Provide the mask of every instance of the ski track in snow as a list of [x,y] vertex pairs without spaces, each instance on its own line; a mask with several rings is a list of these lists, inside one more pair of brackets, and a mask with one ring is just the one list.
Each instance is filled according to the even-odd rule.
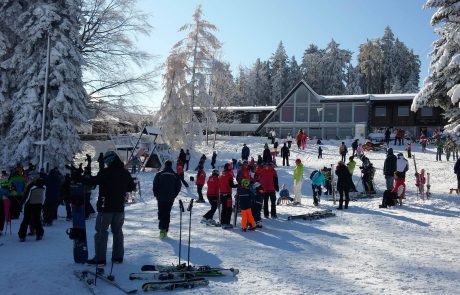
[[[297,151],[295,144],[291,150],[290,167],[278,167],[280,187],[284,182],[292,189],[292,173],[295,158],[301,158],[305,166],[302,206],[277,206],[279,220],[263,219],[263,228],[254,232],[243,232],[239,229],[227,230],[200,224],[201,217],[209,208],[208,204],[195,204],[192,211],[191,264],[240,268],[240,274],[235,277],[210,278],[209,286],[171,292],[155,292],[159,294],[177,293],[182,294],[458,294],[457,286],[460,275],[459,196],[448,194],[448,189],[457,185],[452,162],[436,162],[433,145],[425,155],[420,152],[420,145],[414,144],[418,170],[423,168],[431,173],[432,195],[430,200],[416,200],[413,160],[409,159],[410,168],[406,178],[408,193],[404,205],[385,209],[378,208],[382,198],[351,201],[349,211],[335,211],[338,216],[314,221],[286,221],[288,215],[314,211],[311,195],[311,187],[308,177],[313,170],[336,163],[340,158],[338,151],[339,141],[323,141],[323,159],[317,160],[317,144],[308,144],[306,151]],[[0,249],[0,283],[2,294],[89,294],[85,286],[74,277],[73,271],[90,267],[73,264],[72,243],[64,232],[72,224],[60,217],[52,227],[46,227],[43,241],[37,242],[34,237],[28,237],[26,243],[19,243],[17,235],[20,220],[13,220],[13,234],[0,236],[0,243],[4,244]],[[140,288],[142,281],[128,281],[129,272],[138,272],[143,264],[174,264],[178,263],[179,214],[177,201],[173,208],[169,237],[159,240],[156,204],[151,191],[154,172],[139,173],[144,201],[127,206],[124,229],[125,239],[125,263],[113,266],[116,281],[126,288]],[[242,142],[248,144],[254,156],[262,153],[265,138],[249,137],[219,137],[216,147],[219,167],[233,158],[239,158]],[[385,186],[382,169],[385,156],[383,151],[366,153],[376,168],[375,185],[381,195]],[[201,153],[205,153],[209,158],[206,162],[206,174],[211,175],[210,158],[213,149],[202,145],[193,153],[190,169],[186,174],[186,179],[195,174],[194,170]],[[189,215],[186,211],[183,216],[182,261],[187,262],[187,248]],[[90,259],[94,253],[93,239],[95,218],[86,221]],[[99,280],[96,288],[103,294],[123,294]],[[319,209],[333,209],[334,205],[323,195]],[[97,150],[90,144],[86,144],[83,154]],[[109,236],[107,260],[111,259],[111,240]],[[178,197],[188,202],[185,189]],[[396,152],[403,151],[404,146],[392,146]],[[61,205],[59,215],[65,217],[65,209]],[[359,179],[357,167],[354,176],[355,184]],[[108,264],[105,268],[107,275],[111,269]],[[195,195],[194,183],[189,183]],[[281,158],[277,158],[277,163],[281,165]],[[93,201],[98,193],[94,190]],[[352,141],[346,140],[348,147]]]

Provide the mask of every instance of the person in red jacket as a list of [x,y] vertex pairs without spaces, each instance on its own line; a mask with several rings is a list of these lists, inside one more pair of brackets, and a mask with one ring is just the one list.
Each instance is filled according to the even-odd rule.
[[249,165],[247,160],[243,161],[243,164],[238,171],[236,179],[239,186],[241,186],[241,182],[243,179],[247,179],[251,181],[251,175]]
[[269,162],[264,165],[260,172],[258,180],[264,189],[265,190],[264,195],[264,202],[263,206],[265,218],[269,218],[268,202],[270,198],[271,208],[271,218],[277,218],[276,209],[276,192],[279,191],[277,172],[274,168],[273,164]]
[[220,204],[222,205],[221,218],[221,225],[223,229],[229,229],[234,227],[230,223],[232,211],[232,188],[235,188],[236,186],[233,181],[233,177],[232,166],[228,163],[224,165],[224,170],[219,177],[219,184]]
[[211,206],[211,209],[204,215],[202,221],[200,222],[211,225],[215,225],[218,224],[214,221],[213,217],[218,207],[219,205],[220,207],[219,200],[219,172],[218,170],[214,170],[213,169],[212,174],[208,179],[207,184],[207,197],[208,201]]
[[189,187],[188,183],[185,181],[184,176],[184,168],[183,163],[179,160],[177,160],[176,169],[176,173],[178,174],[181,181],[183,185],[187,188]]
[[206,174],[203,168],[203,165],[200,165],[199,164],[196,178],[196,182],[198,197],[197,203],[205,203],[205,201],[203,197],[202,190],[205,183],[206,178]]

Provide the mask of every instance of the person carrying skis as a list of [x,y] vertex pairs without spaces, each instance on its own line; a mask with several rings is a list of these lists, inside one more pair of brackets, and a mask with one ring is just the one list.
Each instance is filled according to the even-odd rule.
[[164,169],[160,172],[155,175],[153,182],[153,192],[154,196],[157,200],[158,210],[158,218],[159,222],[160,238],[164,238],[168,236],[167,235],[169,229],[170,219],[170,215],[173,204],[175,199],[179,193],[181,189],[181,180],[178,174],[173,171],[172,167],[172,163],[170,160],[166,160]]
[[[337,190],[339,193],[340,198],[339,199],[339,207],[336,209],[340,210],[344,209],[348,209],[348,206],[350,198],[349,199],[350,183],[352,182],[351,178],[351,174],[350,174],[348,169],[344,164],[342,161],[339,161],[337,166],[336,169],[335,173],[337,176]],[[343,206],[344,201],[343,197],[345,196],[345,205]]]
[[250,155],[250,150],[248,146],[244,143],[243,146],[241,153],[241,158],[244,162],[244,160],[248,160]]
[[346,155],[348,151],[346,146],[344,142],[342,142],[339,148],[339,153],[341,156],[341,160],[344,164],[346,160]]
[[211,206],[210,210],[204,214],[201,222],[207,224],[214,225],[218,224],[214,221],[213,217],[215,213],[215,212],[218,208],[219,189],[219,171],[215,169],[212,171],[212,175],[208,178],[207,185],[207,197],[208,201]]
[[394,149],[390,148],[387,151],[387,156],[384,162],[383,173],[385,177],[387,190],[391,190],[393,188],[394,176],[397,166],[397,157],[393,154],[393,150]]
[[230,224],[232,212],[232,188],[238,187],[233,183],[233,174],[231,165],[227,162],[224,166],[224,170],[219,177],[219,182],[220,204],[222,205],[221,218],[221,227],[224,229],[229,229],[234,227]]
[[289,149],[286,144],[285,142],[283,146],[281,149],[281,156],[283,159],[282,165],[285,166],[285,165],[290,166],[289,163],[290,150]]
[[301,190],[303,181],[303,177],[304,167],[300,159],[296,159],[296,166],[294,169],[293,175],[294,179],[294,201],[293,205],[300,205],[301,203],[301,195],[302,197]]
[[249,230],[256,230],[256,223],[253,217],[251,208],[254,198],[254,193],[249,189],[250,181],[247,179],[243,179],[240,186],[237,190],[238,200],[239,198],[239,204],[241,211],[242,219],[241,217],[242,231],[246,231],[248,227],[249,222]]
[[319,204],[322,191],[322,186],[325,186],[325,179],[323,174],[318,170],[315,170],[311,173],[310,178],[312,186],[313,198],[313,202],[314,206],[318,206]]
[[[264,188],[265,191],[264,196],[264,202],[263,206],[265,218],[269,218],[269,213],[273,219],[277,219],[276,208],[276,194],[279,190],[277,174],[272,162],[265,163],[265,164],[260,172],[259,181]],[[271,206],[271,212],[269,212],[268,203],[270,199]]]
[[126,193],[135,190],[135,183],[129,172],[125,168],[118,156],[114,151],[109,151],[104,154],[104,161],[107,166],[94,177],[90,176],[84,179],[84,184],[93,185],[99,185],[99,194],[97,202],[97,214],[95,226],[94,244],[95,248],[95,254],[94,258],[87,261],[88,264],[105,264],[106,260],[108,233],[108,228],[110,225],[113,237],[112,258],[112,262],[117,263],[122,263],[124,256],[124,238],[122,228],[124,221],[124,206]]
[[352,143],[351,148],[352,146],[352,156],[355,156],[356,150],[357,152],[358,144],[359,139],[355,139]]
[[197,174],[196,177],[196,184],[197,188],[198,200],[195,201],[198,203],[205,203],[205,201],[203,197],[202,190],[205,183],[206,178],[206,174],[203,168],[204,167],[200,165],[198,168]]
[[216,151],[213,151],[212,157],[211,160],[211,165],[212,169],[215,169],[215,167],[217,155]]

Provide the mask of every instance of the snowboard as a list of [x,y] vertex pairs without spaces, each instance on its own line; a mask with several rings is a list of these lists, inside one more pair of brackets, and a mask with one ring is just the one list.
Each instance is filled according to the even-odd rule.
[[86,263],[88,258],[87,239],[86,235],[85,212],[85,196],[84,185],[80,183],[71,183],[70,186],[70,194],[72,202],[71,204],[72,210],[72,217],[73,227],[67,230],[67,234],[69,235],[69,238],[73,240],[73,255],[75,263]]
[[317,211],[305,214],[298,215],[294,215],[288,216],[288,220],[302,219],[303,220],[313,220],[325,218],[330,217],[336,216],[334,215],[336,214],[331,211],[333,210],[319,210],[321,211]]
[[173,290],[177,288],[182,288],[189,289],[200,286],[207,286],[210,282],[204,278],[191,278],[193,279],[178,280],[162,281],[152,282],[148,282],[142,285],[142,290],[145,291],[170,290]]

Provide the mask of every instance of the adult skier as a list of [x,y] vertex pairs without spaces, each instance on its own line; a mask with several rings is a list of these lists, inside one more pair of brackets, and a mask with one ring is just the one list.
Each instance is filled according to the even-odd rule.
[[[340,198],[339,199],[339,207],[336,209],[340,210],[344,209],[348,209],[349,199],[350,184],[352,180],[351,179],[351,174],[350,174],[348,169],[344,164],[342,161],[339,161],[337,166],[336,169],[335,173],[337,176],[337,190],[339,193]],[[345,205],[343,206],[344,201],[343,197],[345,196]]]
[[[263,206],[265,218],[269,218],[269,214],[271,214],[271,218],[277,218],[276,209],[276,192],[279,191],[278,180],[277,174],[275,169],[272,163],[268,161],[263,167],[260,172],[259,179],[260,184],[264,187],[265,192],[264,197],[264,202]],[[269,199],[271,204],[271,212],[269,212],[268,205]]]
[[352,143],[351,148],[352,146],[352,156],[355,156],[356,150],[357,152],[358,144],[359,139],[355,139]]
[[387,190],[391,190],[393,188],[394,176],[395,171],[396,173],[397,161],[397,157],[393,154],[393,150],[394,149],[390,148],[387,151],[387,156],[384,162],[383,173],[385,177]]
[[248,160],[250,155],[250,150],[248,146],[244,143],[243,146],[241,153],[241,158],[244,162],[244,160]]
[[409,168],[409,164],[407,160],[405,159],[403,154],[402,153],[398,153],[397,157],[396,166],[396,173],[398,176],[398,178],[405,179],[406,172],[407,172]]
[[202,190],[205,183],[206,178],[206,174],[203,168],[204,167],[200,165],[198,168],[197,174],[196,177],[196,184],[197,188],[198,200],[195,201],[198,203],[205,203],[205,201],[202,194]]
[[221,217],[221,225],[223,229],[229,229],[234,227],[230,224],[232,212],[232,188],[238,187],[233,183],[233,174],[231,165],[227,162],[224,166],[224,170],[219,177],[219,184],[220,202],[222,206]]
[[303,177],[304,167],[300,159],[296,159],[295,163],[296,163],[293,174],[294,180],[294,190],[293,188],[294,194],[294,205],[300,205],[301,203],[301,195],[302,197],[301,190],[303,181]]
[[216,151],[213,151],[213,153],[211,159],[211,165],[212,169],[215,169],[215,167],[217,155]]
[[323,174],[318,170],[316,170],[312,172],[311,179],[312,188],[313,196],[313,202],[314,206],[318,206],[319,204],[320,199],[322,191],[322,186],[325,186],[325,178]]
[[177,173],[174,172],[172,168],[172,163],[170,160],[166,160],[164,169],[160,172],[155,175],[153,182],[153,194],[157,200],[158,210],[158,218],[159,222],[160,238],[166,238],[169,228],[170,220],[170,215],[173,204],[175,199],[179,193],[181,188],[181,180]]
[[23,218],[18,234],[21,242],[25,241],[28,226],[31,225],[31,227],[35,229],[36,240],[41,240],[43,236],[44,232],[41,221],[41,217],[42,205],[45,198],[46,192],[46,187],[43,179],[39,177],[31,182],[28,187],[24,195],[24,214]]
[[207,184],[207,197],[208,201],[211,206],[210,210],[203,216],[202,223],[205,223],[215,225],[216,223],[213,218],[214,214],[218,207],[219,189],[219,172],[218,170],[214,170],[213,169],[212,174],[208,179]]
[[339,153],[341,156],[341,160],[344,164],[346,160],[346,155],[348,151],[346,146],[344,142],[342,142],[339,148]]
[[281,149],[281,156],[283,159],[283,164],[281,165],[286,166],[284,165],[290,166],[289,163],[290,150],[289,149],[286,144],[285,142],[283,146]]
[[97,202],[97,213],[95,228],[96,232],[94,236],[95,254],[94,258],[87,261],[90,264],[105,264],[106,260],[108,233],[108,228],[110,225],[113,237],[112,258],[113,263],[122,263],[124,255],[124,238],[122,228],[124,221],[124,206],[126,193],[135,190],[135,185],[130,173],[124,167],[123,163],[114,151],[109,151],[104,154],[104,161],[107,166],[94,177],[85,178],[84,182],[90,185],[99,185],[99,194]]

